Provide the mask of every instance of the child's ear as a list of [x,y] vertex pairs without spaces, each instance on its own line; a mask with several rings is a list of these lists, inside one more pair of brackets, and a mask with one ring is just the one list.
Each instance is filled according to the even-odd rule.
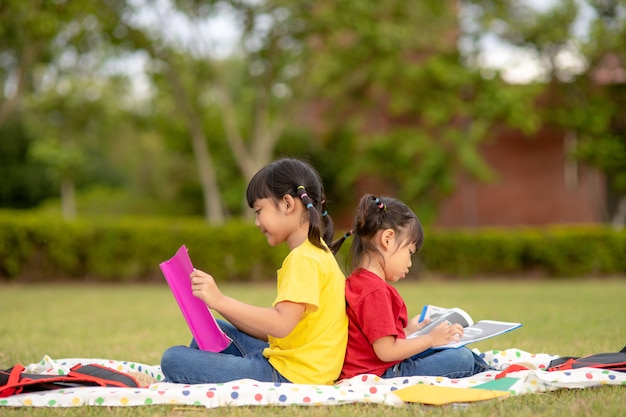
[[282,199],[283,206],[285,207],[286,212],[290,212],[294,210],[295,206],[295,202],[294,198],[290,195],[289,194],[285,194]]
[[395,231],[392,229],[384,229],[380,236],[380,242],[383,248],[387,249],[391,247],[393,243],[395,236]]

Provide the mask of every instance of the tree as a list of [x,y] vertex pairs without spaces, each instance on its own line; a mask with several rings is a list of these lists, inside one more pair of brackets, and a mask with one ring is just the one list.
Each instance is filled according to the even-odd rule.
[[[216,141],[223,137],[242,176],[246,181],[259,169],[273,159],[276,146],[293,115],[297,114],[299,101],[295,97],[297,73],[297,48],[290,40],[292,36],[291,22],[281,6],[271,2],[224,1],[220,2],[177,1],[172,3],[146,3],[145,8],[154,12],[154,22],[135,27],[144,33],[148,41],[145,47],[157,64],[151,72],[155,79],[167,80],[166,88],[176,104],[172,109],[184,119],[192,141],[205,203],[205,219],[218,224],[227,216],[218,181],[220,167],[213,153],[220,146]],[[231,57],[218,56],[202,30],[220,13],[226,10],[233,16],[233,22],[239,26],[240,36]],[[184,21],[190,41],[169,38],[160,30],[174,15]],[[209,108],[218,109],[221,115],[219,125],[207,126],[205,114]],[[215,134],[216,127],[222,129],[222,135]]]
[[[66,218],[73,218],[76,214],[74,198],[75,194],[75,180],[81,172],[80,168],[86,164],[83,139],[88,125],[93,123],[93,118],[86,112],[90,104],[97,101],[99,76],[95,75],[111,56],[112,47],[119,44],[114,33],[119,12],[125,5],[124,1],[106,0],[87,2],[59,2],[10,0],[0,4],[0,47],[3,51],[0,67],[0,81],[6,93],[0,102],[0,127],[13,112],[21,112],[16,119],[23,121],[31,133],[31,154],[37,162],[47,164],[59,176],[63,213]],[[55,95],[59,101],[47,108],[40,103]],[[15,136],[9,140],[20,140]]]
[[325,146],[334,147],[338,139],[349,141],[339,173],[336,195],[350,195],[353,202],[360,181],[378,177],[379,185],[368,182],[367,187],[394,194],[411,204],[419,205],[421,216],[428,220],[434,216],[438,202],[454,188],[455,175],[461,172],[483,180],[489,180],[491,173],[477,151],[478,144],[488,137],[489,130],[500,121],[528,131],[535,129],[537,121],[532,110],[534,91],[530,89],[514,89],[499,81],[484,78],[477,68],[466,65],[458,49],[460,32],[457,1],[433,1],[411,2],[391,0],[383,2],[346,2],[339,8],[333,1],[298,2],[293,18],[302,21],[305,28],[300,35],[306,47],[302,66],[312,68],[307,78],[312,87],[308,91],[312,109],[322,115],[314,122],[320,124]]
[[588,0],[583,2],[571,0],[558,0],[553,6],[542,11],[526,6],[522,2],[492,1],[470,1],[479,12],[475,14],[481,23],[480,28],[495,34],[502,40],[536,58],[544,72],[540,80],[545,83],[544,102],[549,103],[541,108],[541,123],[560,128],[577,138],[578,145],[572,156],[603,171],[606,177],[613,224],[622,228],[626,221],[626,123],[626,42],[626,0]]

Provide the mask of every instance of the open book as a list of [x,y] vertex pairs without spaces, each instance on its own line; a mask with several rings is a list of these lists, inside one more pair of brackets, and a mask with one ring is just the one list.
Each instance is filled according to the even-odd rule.
[[183,244],[170,260],[161,263],[160,267],[198,346],[202,350],[216,352],[222,351],[230,344],[231,340],[220,328],[210,310],[204,302],[193,295],[191,288],[190,274],[193,272],[194,268],[188,255],[187,247]]
[[419,319],[419,323],[428,318],[432,319],[430,323],[422,329],[406,336],[408,339],[429,333],[434,328],[443,322],[447,321],[460,324],[464,329],[464,334],[459,342],[453,342],[443,345],[435,347],[435,349],[456,348],[475,342],[490,338],[523,326],[519,323],[487,320],[478,321],[476,324],[467,312],[459,308],[446,308],[429,305],[425,305]]

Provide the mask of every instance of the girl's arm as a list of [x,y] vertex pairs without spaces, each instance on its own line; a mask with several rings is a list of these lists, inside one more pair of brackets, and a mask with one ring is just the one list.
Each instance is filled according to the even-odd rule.
[[447,323],[443,323],[433,329],[430,333],[410,339],[400,339],[393,336],[387,336],[377,339],[373,344],[374,351],[379,359],[386,362],[390,362],[399,360],[403,360],[415,355],[435,346],[446,344],[453,341],[459,341],[463,333],[463,328],[457,324],[450,325]]
[[227,296],[223,296],[223,298],[214,308],[240,330],[252,336],[262,340],[267,340],[268,335],[279,338],[287,336],[296,326],[303,316],[305,309],[305,305],[286,301],[277,303],[275,307],[264,308],[247,304]]
[[279,338],[287,336],[295,327],[302,317],[305,310],[305,305],[286,301],[277,303],[275,307],[266,308],[249,305],[221,293],[212,276],[202,271],[194,270],[190,276],[193,295],[203,300],[207,306],[216,310],[240,330],[259,339],[266,340],[268,335]]

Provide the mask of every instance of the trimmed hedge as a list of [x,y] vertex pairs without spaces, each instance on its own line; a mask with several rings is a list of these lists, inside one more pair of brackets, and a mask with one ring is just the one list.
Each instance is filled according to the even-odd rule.
[[262,280],[273,279],[287,252],[287,247],[271,248],[264,237],[250,222],[233,221],[221,227],[211,227],[201,220],[194,219],[148,218],[83,220],[69,222],[17,211],[0,211],[0,279],[28,281],[67,280],[110,281],[159,281],[164,279],[158,264],[170,258],[181,245],[185,244],[196,267],[211,273],[218,280]]
[[[217,280],[246,281],[273,280],[288,250],[285,245],[273,248],[268,245],[265,238],[250,221],[231,221],[221,227],[210,227],[202,219],[135,218],[65,221],[25,211],[0,211],[0,280],[9,281],[85,280],[90,281],[163,281],[159,263],[170,258],[183,243],[187,246],[195,266],[212,274]],[[426,232],[425,243],[419,255],[420,272],[456,277],[529,275],[551,277],[569,277],[618,275],[626,276],[626,231],[619,232],[604,226],[519,229],[433,230]],[[339,255],[339,265],[344,266],[343,255],[347,253],[348,241]]]
[[573,277],[617,275],[626,277],[626,231],[618,231],[606,226],[558,226],[560,227],[536,228],[456,230],[439,231],[427,233],[424,245],[420,254],[426,270],[442,274],[456,276],[499,275],[532,275],[552,277]]

